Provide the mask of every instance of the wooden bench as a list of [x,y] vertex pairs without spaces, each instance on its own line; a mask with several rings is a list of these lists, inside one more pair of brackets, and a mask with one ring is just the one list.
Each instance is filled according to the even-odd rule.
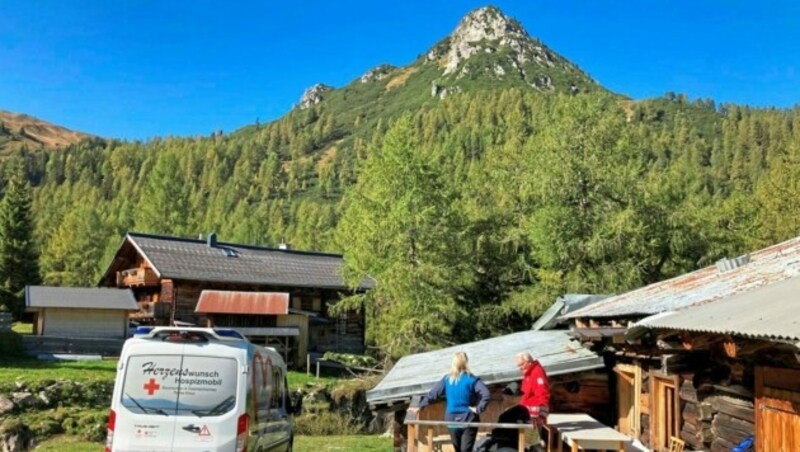
[[562,452],[564,441],[570,446],[572,452],[576,452],[580,450],[613,450],[624,452],[626,444],[633,439],[601,423],[587,414],[550,414],[548,418],[548,424],[544,427],[548,435],[548,452],[553,450],[553,444],[558,452]]
[[[407,431],[408,452],[421,452],[418,446],[418,439],[422,441],[428,452],[433,452],[438,444],[442,440],[437,441],[438,437],[434,435],[434,431],[435,427],[445,427],[453,425],[457,425],[461,427],[472,427],[490,429],[498,428],[513,429],[518,430],[518,452],[524,452],[526,447],[526,442],[525,438],[526,432],[535,429],[530,423],[521,424],[513,423],[466,422],[443,421],[406,419]],[[424,436],[420,434],[424,432]],[[447,440],[449,443],[449,436]]]

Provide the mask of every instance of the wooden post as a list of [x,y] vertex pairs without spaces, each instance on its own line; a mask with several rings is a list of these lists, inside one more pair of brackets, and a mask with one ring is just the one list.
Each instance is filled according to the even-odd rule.
[[525,440],[525,429],[519,427],[518,432],[518,451],[520,452],[524,452],[526,447]]
[[408,425],[407,428],[407,448],[406,448],[408,452],[417,452],[416,441],[416,425]]
[[307,376],[310,376],[310,354],[307,354]]
[[433,452],[433,428],[430,426],[428,426],[427,431],[427,442],[428,450],[429,452]]
[[320,375],[320,366],[319,359],[316,363],[316,378],[319,379]]

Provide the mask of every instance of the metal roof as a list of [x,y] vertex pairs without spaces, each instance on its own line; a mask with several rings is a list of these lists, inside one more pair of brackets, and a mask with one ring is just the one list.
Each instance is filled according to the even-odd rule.
[[106,309],[135,311],[139,309],[132,291],[128,289],[102,288],[83,288],[39,286],[26,286],[25,295],[26,309],[31,310],[43,308],[99,309]]
[[[126,238],[149,262],[161,278],[294,287],[306,287],[340,289],[349,289],[340,274],[344,261],[342,255],[267,248],[219,242],[209,245],[207,241],[134,233],[128,233]],[[374,286],[374,280],[365,277],[359,288],[366,289]]]
[[669,329],[737,335],[753,338],[794,341],[800,341],[800,277],[796,277],[730,297],[699,306],[690,307],[679,311],[663,313],[646,318],[636,323],[634,327]]
[[540,361],[550,376],[601,368],[604,364],[602,358],[584,347],[564,330],[538,331],[531,330],[446,348],[434,351],[402,357],[376,387],[366,393],[367,402],[374,405],[405,399],[415,395],[427,393],[439,379],[448,372],[453,354],[461,350],[468,355],[470,369],[488,385],[518,381],[521,377],[515,361],[516,353],[529,352]]
[[202,290],[194,312],[201,313],[250,314],[257,315],[286,315],[289,311],[289,293],[261,292],[221,291],[215,290]]
[[[574,318],[646,316],[663,312],[676,310],[690,306],[714,301],[787,279],[800,274],[800,237],[763,249],[749,255],[749,259],[740,257],[734,260],[727,260],[699,270],[608,298],[585,308],[566,314],[561,318]],[[730,269],[732,261],[743,265]]]
[[535,322],[532,327],[533,330],[547,330],[552,329],[560,324],[565,322],[561,317],[568,313],[592,304],[609,297],[609,295],[570,294],[565,294],[557,299]]

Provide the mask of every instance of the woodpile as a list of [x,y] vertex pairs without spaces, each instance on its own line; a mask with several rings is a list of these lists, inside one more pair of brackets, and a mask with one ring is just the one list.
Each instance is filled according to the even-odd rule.
[[699,388],[695,387],[693,375],[684,375],[683,382],[679,389],[679,395],[683,407],[682,412],[683,421],[680,436],[692,450],[703,450],[707,448],[707,444],[711,443],[713,439],[712,427],[712,423],[715,412],[711,404],[704,399],[705,394],[709,393],[710,387],[708,384],[699,385]]
[[743,440],[754,433],[754,425],[755,417],[753,401],[718,392],[709,384],[703,383],[696,385],[691,376],[686,375],[678,392],[682,402],[682,427],[680,436],[692,450],[709,450],[713,452],[728,451]]
[[682,427],[680,436],[692,450],[726,451],[754,433],[755,414],[753,401],[735,396],[730,393],[721,393],[719,388],[715,388],[707,382],[696,383],[691,375],[685,375],[678,393],[682,402]]

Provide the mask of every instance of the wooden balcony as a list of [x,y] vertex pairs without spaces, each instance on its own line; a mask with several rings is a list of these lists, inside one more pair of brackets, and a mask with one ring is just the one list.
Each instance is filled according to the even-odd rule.
[[148,268],[134,268],[117,272],[117,277],[116,279],[118,287],[138,287],[157,286],[160,284],[160,280],[153,270]]

